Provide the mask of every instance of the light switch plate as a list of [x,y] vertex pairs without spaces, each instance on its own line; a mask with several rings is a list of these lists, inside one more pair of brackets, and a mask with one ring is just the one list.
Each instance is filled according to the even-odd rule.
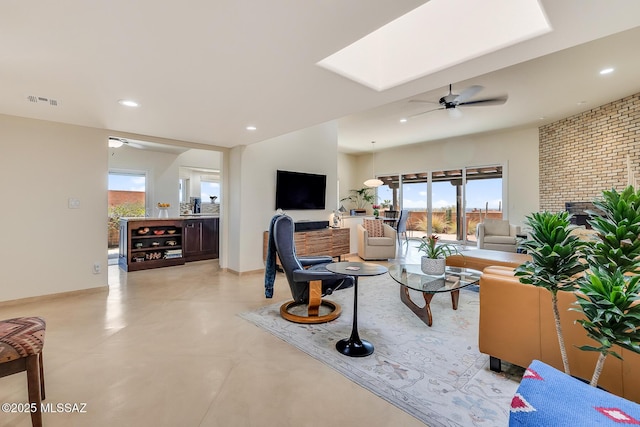
[[68,208],[71,209],[79,209],[80,207],[80,199],[76,198],[69,198],[68,201]]

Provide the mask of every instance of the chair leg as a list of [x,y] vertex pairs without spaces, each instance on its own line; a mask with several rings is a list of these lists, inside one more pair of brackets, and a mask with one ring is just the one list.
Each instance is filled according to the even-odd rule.
[[309,281],[309,292],[308,315],[311,316],[319,316],[319,309],[322,299],[322,281],[319,280]]
[[35,427],[42,427],[41,398],[40,359],[40,353],[26,357],[26,362],[27,382],[29,403],[36,405],[35,411],[31,412],[32,426]]
[[501,359],[491,356],[490,357],[490,370],[496,372],[501,372]]
[[44,400],[46,399],[45,392],[44,374],[43,363],[43,356],[42,351],[39,355],[39,365],[40,383],[41,395],[41,399]]

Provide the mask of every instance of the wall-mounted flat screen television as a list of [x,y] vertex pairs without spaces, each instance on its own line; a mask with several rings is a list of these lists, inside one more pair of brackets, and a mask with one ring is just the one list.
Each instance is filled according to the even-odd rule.
[[326,175],[277,170],[276,185],[276,209],[291,210],[325,210],[326,186]]

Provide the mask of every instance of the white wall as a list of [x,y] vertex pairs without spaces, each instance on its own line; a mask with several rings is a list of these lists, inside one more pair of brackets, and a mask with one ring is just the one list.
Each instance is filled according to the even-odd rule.
[[[0,245],[0,266],[2,273],[2,284],[0,288],[0,301],[99,287],[107,285],[107,190],[108,134],[102,130],[0,115],[0,144],[3,152],[0,158],[0,194],[2,198],[2,240],[4,244]],[[68,198],[77,198],[80,202],[79,209],[68,209]],[[103,271],[99,274],[93,274],[93,262],[99,262]]]
[[[522,225],[526,215],[539,209],[538,128],[527,129],[469,136],[411,145],[377,152],[375,160],[376,175],[397,174],[459,168],[467,166],[479,166],[493,164],[504,164],[505,199],[502,204],[506,215],[512,222]],[[361,188],[363,181],[371,175],[371,155],[340,155],[339,174],[341,178],[341,196],[343,193],[343,181],[349,180],[346,188]]]
[[241,272],[257,270],[264,268],[263,255],[263,232],[267,230],[271,219],[275,213],[275,185],[277,169],[320,174],[327,174],[326,203],[327,210],[286,211],[295,220],[329,220],[337,198],[337,127],[333,122],[302,130],[237,149],[232,150],[232,168],[239,168],[241,185],[240,194],[240,204],[234,214],[239,219],[230,226],[230,239],[233,249],[230,253],[229,268]]
[[172,204],[169,210],[169,216],[177,216],[179,212],[177,187],[178,183],[178,167],[175,163],[177,158],[176,154],[151,151],[122,146],[122,147],[108,149],[112,153],[109,157],[109,171],[134,171],[146,173],[147,181],[146,210],[146,215],[152,217],[158,214],[156,207],[159,202]]
[[[359,179],[361,178],[358,172],[358,156],[342,153],[338,153],[338,160],[337,164],[338,168],[339,192],[338,200],[341,200],[351,195],[349,190],[352,189],[361,188],[365,178]],[[349,210],[351,202],[346,200],[342,203],[347,210]]]
[[125,146],[110,149],[109,164],[109,170],[133,170],[147,173],[147,216],[155,217],[158,213],[157,203],[170,203],[169,215],[174,217],[179,215],[179,166],[185,166],[215,169],[220,169],[221,156],[220,152],[197,149],[191,149],[181,154],[176,154],[139,149]]
[[[0,115],[0,195],[3,201],[0,215],[4,245],[0,245],[0,266],[3,278],[0,288],[0,302],[10,300],[107,286],[107,195],[109,162],[122,169],[144,169],[139,161],[126,160],[108,148],[107,141],[113,131]],[[202,166],[219,168],[221,153],[214,153],[217,160],[213,161],[205,154],[194,150],[179,157],[146,151],[142,156],[150,160],[146,164],[151,173],[154,198],[152,204],[162,201],[168,201],[177,208],[177,188],[178,166],[183,161],[193,165],[194,158],[203,161]],[[148,137],[153,142],[179,145],[193,149],[198,144]],[[68,209],[69,198],[79,199],[80,209]],[[93,274],[93,263],[100,263],[101,274]],[[143,136],[131,135],[135,139],[148,139]],[[223,237],[228,234],[221,223]],[[228,150],[218,147],[223,153]]]
[[[3,274],[0,301],[99,287],[107,285],[107,176],[111,151],[106,144],[110,131],[0,115],[0,194],[3,199],[2,220],[4,245],[0,246],[0,264]],[[222,249],[227,245],[228,253],[222,253],[221,266],[240,272],[262,269],[262,235],[275,211],[275,170],[280,169],[327,174],[327,209],[323,211],[288,211],[295,220],[310,219],[329,220],[333,201],[337,200],[337,180],[340,175],[340,196],[344,198],[350,188],[359,188],[370,173],[370,156],[350,156],[337,153],[337,127],[331,122],[248,146],[231,149],[223,161],[223,187],[228,193],[223,211],[227,216],[228,229],[223,227]],[[507,165],[509,218],[520,223],[526,214],[538,210],[538,137],[537,128],[490,135],[483,135],[415,145],[394,150],[376,152],[376,173],[384,174],[478,165],[503,161]],[[177,189],[171,189],[177,180],[179,160],[161,159],[161,170],[154,170],[154,186],[159,188],[154,204],[162,198],[177,206]],[[80,209],[67,208],[69,198],[80,199]],[[93,274],[93,262],[101,263],[102,274]],[[118,167],[139,169],[139,166],[123,163]]]

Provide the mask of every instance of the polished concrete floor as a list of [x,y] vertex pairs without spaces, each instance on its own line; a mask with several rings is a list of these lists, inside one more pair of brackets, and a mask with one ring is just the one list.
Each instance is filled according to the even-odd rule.
[[[83,413],[44,413],[44,426],[181,426],[394,426],[424,426],[421,422],[347,379],[329,367],[237,316],[241,312],[289,299],[290,292],[282,273],[277,276],[273,300],[264,299],[263,274],[236,275],[219,271],[216,261],[201,261],[182,266],[126,273],[113,266],[108,267],[109,288],[96,292],[0,307],[0,318],[39,315],[47,320],[44,354],[47,403],[79,404],[69,408]],[[0,379],[0,403],[23,403],[27,402],[26,375],[21,373]],[[0,426],[31,426],[29,414],[0,412]],[[352,311],[344,307],[343,315],[350,316]]]

